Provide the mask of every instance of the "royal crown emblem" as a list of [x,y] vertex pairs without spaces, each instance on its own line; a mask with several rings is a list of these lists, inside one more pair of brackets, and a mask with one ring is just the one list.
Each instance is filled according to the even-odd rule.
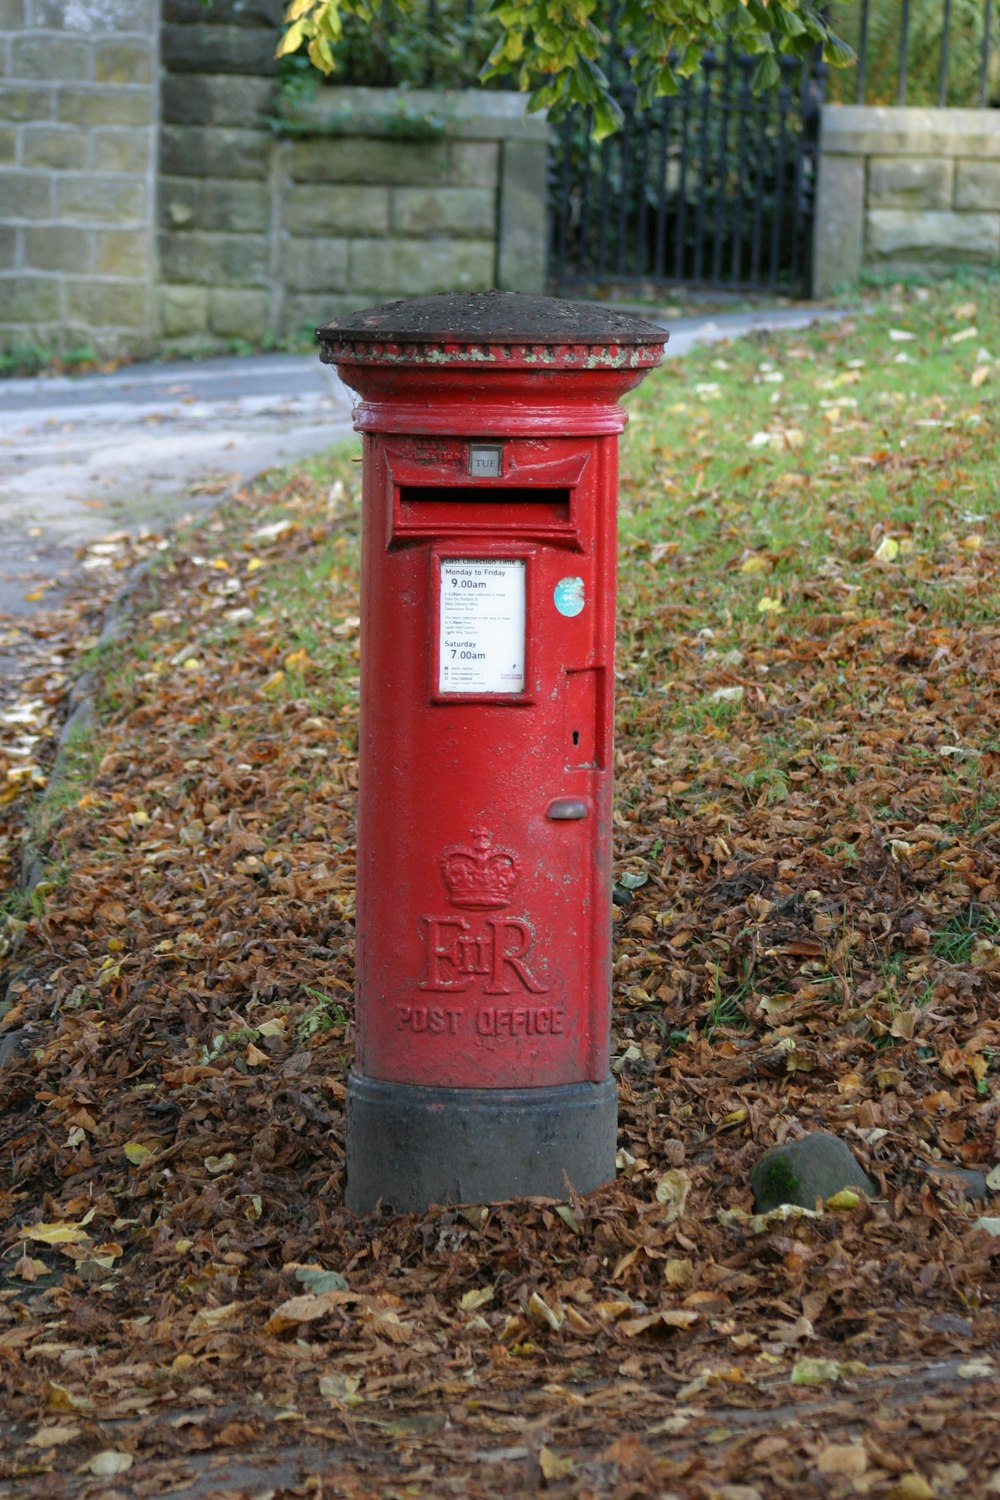
[[439,864],[451,904],[457,907],[483,910],[501,908],[509,905],[518,877],[518,861],[510,851],[490,847],[492,836],[487,830],[477,829],[472,832],[472,845],[455,845],[444,849],[439,856]]

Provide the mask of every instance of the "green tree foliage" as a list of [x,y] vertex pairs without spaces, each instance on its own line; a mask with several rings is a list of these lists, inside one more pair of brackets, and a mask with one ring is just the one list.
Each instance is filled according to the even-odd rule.
[[[775,87],[779,80],[778,55],[804,56],[820,45],[828,62],[851,61],[851,49],[836,37],[813,0],[621,0],[617,7],[618,37],[630,64],[639,108],[648,107],[656,98],[678,92],[684,78],[693,75],[704,52],[731,41],[738,50],[756,57],[755,88]],[[514,76],[519,89],[530,94],[533,109],[548,108],[556,118],[574,103],[593,108],[597,138],[613,133],[622,120],[600,60],[610,21],[611,0],[489,0],[485,23],[496,37],[481,77]],[[336,51],[349,15],[373,24],[377,13],[374,0],[289,0],[277,55],[288,56],[304,48],[312,65],[327,75],[336,69]]]
[[[986,24],[990,27],[989,45],[990,69],[986,87],[990,101],[1000,97],[1000,13],[980,0],[952,0],[947,39],[947,72],[944,104],[966,108],[978,102]],[[943,13],[942,0],[909,0],[907,35],[906,104],[932,107],[939,103]],[[879,0],[878,4],[870,5],[867,18],[865,102],[875,105],[893,105],[897,103],[904,0]],[[856,50],[860,48],[861,15],[858,5],[851,0],[835,5],[832,23]],[[831,97],[838,102],[854,102],[855,79],[852,74],[831,80]]]

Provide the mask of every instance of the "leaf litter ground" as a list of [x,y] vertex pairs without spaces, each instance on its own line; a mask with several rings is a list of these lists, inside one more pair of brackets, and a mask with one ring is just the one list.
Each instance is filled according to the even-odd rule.
[[[609,1496],[973,1496],[999,1493],[997,1239],[975,1222],[996,1212],[933,1163],[993,1173],[1000,1155],[1000,980],[997,450],[1000,332],[995,282],[884,292],[850,324],[705,352],[663,370],[635,398],[623,455],[613,1052],[621,1115],[618,1181],[588,1196],[355,1220],[341,1209],[345,1081],[352,1053],[353,896],[358,674],[358,472],[348,452],[240,495],[198,530],[166,543],[112,539],[81,595],[32,625],[4,708],[1,858],[14,885],[25,827],[45,865],[31,895],[11,895],[4,920],[0,1349],[7,1395],[0,1476],[11,1495]],[[841,1136],[881,1187],[877,1203],[754,1217],[747,1178],[765,1147],[818,1128]],[[99,683],[99,725],[71,733],[53,771],[54,731],[70,679],[84,665]],[[145,553],[153,559],[131,601],[127,637],[92,650],[109,584]]]

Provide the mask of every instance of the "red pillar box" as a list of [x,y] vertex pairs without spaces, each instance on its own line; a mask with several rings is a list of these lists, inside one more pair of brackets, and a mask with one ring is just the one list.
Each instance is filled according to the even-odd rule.
[[606,309],[507,293],[431,296],[361,312],[318,329],[322,356],[362,398],[354,419],[364,435],[361,728],[357,917],[357,1060],[348,1085],[346,1203],[360,1214],[383,1202],[400,1212],[432,1204],[587,1191],[614,1176],[617,1110],[609,1063],[613,657],[615,624],[617,437],[627,419],[616,401],[661,360],[665,331]]

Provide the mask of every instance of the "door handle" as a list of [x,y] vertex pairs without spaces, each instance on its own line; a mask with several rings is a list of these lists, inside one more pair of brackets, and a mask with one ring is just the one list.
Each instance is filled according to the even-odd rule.
[[587,803],[583,799],[567,798],[557,798],[550,803],[546,811],[546,817],[553,821],[567,821],[580,820],[586,818],[588,811]]

